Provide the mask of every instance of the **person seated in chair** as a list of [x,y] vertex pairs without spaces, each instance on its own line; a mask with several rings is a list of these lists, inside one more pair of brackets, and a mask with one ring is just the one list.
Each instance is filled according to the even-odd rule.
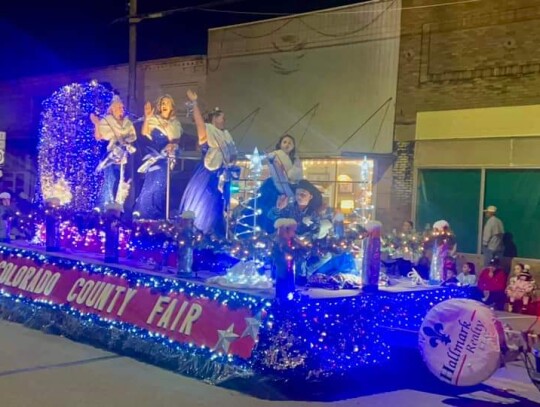
[[[536,289],[536,284],[530,272],[530,266],[519,263],[514,266],[513,274],[510,278],[506,289],[506,293],[508,300],[508,311],[511,312],[517,311],[518,312],[525,312],[531,300]],[[521,304],[521,309],[514,310],[514,308],[514,304]]]
[[478,281],[478,289],[483,293],[482,300],[485,304],[492,306],[498,310],[504,309],[506,284],[507,280],[507,276],[500,266],[500,260],[495,257],[490,262],[489,266],[483,269],[480,273]]

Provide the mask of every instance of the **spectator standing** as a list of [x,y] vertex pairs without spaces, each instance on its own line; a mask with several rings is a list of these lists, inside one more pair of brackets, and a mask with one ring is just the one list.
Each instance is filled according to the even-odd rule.
[[484,211],[487,219],[483,228],[482,243],[482,252],[484,256],[484,265],[485,267],[489,266],[492,259],[495,258],[501,259],[504,251],[503,239],[504,235],[504,226],[502,221],[496,216],[497,208],[491,205]]

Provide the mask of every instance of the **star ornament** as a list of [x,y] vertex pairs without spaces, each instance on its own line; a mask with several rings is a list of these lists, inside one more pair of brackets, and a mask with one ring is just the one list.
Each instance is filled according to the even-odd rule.
[[260,327],[260,322],[257,318],[247,317],[249,318],[245,318],[246,323],[246,327],[244,331],[241,336],[241,338],[248,337],[250,337],[254,339],[254,341],[257,341]]
[[255,172],[261,171],[262,167],[262,164],[263,156],[260,155],[256,146],[252,154],[247,154],[246,157],[250,162],[249,164],[249,168]]
[[225,330],[217,330],[218,334],[218,340],[213,350],[218,352],[222,351],[228,354],[231,343],[235,341],[239,336],[238,334],[234,333],[234,322]]

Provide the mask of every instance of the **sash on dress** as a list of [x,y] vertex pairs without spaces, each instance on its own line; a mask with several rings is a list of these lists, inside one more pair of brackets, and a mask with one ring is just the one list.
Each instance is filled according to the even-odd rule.
[[[147,123],[150,134],[155,128],[161,133],[166,136],[169,142],[180,138],[183,130],[179,121],[175,118],[169,120],[158,117],[160,116],[153,115],[148,119]],[[159,152],[153,148],[149,148],[149,154],[145,155],[143,159],[143,162],[137,170],[138,173],[145,173],[154,171],[160,168],[159,166],[155,165],[158,161],[169,158],[171,167],[174,167],[174,158],[173,154],[168,154],[164,149]]]
[[231,135],[227,130],[221,130],[211,124],[206,123],[208,150],[204,158],[204,164],[207,169],[211,171],[217,170],[224,166],[229,166],[235,162],[238,154],[237,150]]
[[293,166],[291,161],[288,155],[280,150],[274,151],[274,158],[268,160],[270,173],[275,186],[280,193],[285,195],[290,198],[293,198],[295,194],[292,190],[288,176],[288,170]]

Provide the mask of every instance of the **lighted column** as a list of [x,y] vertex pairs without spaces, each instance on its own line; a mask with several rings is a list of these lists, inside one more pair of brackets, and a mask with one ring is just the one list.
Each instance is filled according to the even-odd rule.
[[278,219],[274,225],[277,231],[277,240],[273,250],[273,260],[275,268],[276,288],[276,299],[281,300],[287,299],[295,292],[295,278],[294,265],[295,261],[294,256],[293,244],[296,233],[297,224],[294,219]]
[[122,206],[118,204],[111,204],[106,206],[105,217],[105,254],[104,261],[107,263],[118,263],[119,257],[119,233],[121,210]]
[[362,277],[362,289],[369,292],[378,291],[378,287],[380,274],[381,260],[381,234],[382,224],[377,221],[368,221],[365,226],[367,233],[363,243]]
[[56,198],[52,198],[45,201],[45,230],[46,236],[45,241],[46,251],[55,252],[60,250],[60,241],[59,222],[59,218],[58,209],[60,205],[60,200]]

